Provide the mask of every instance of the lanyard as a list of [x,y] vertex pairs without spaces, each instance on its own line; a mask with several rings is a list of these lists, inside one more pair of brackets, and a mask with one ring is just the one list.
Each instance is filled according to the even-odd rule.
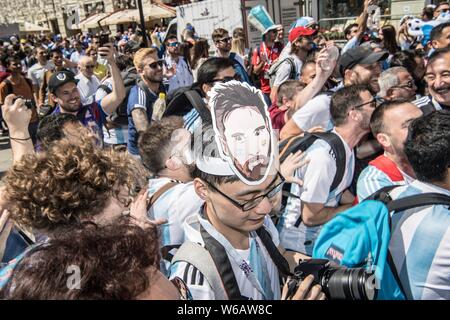
[[266,64],[270,66],[272,63],[271,56],[272,58],[273,51],[273,47],[274,47],[273,45],[271,49],[270,50],[269,56],[267,53],[267,48],[264,41],[262,43],[263,49],[264,50],[262,50],[267,59],[267,60]]
[[[253,270],[249,264],[243,259],[241,257],[224,236],[215,230],[213,226],[205,219],[199,214],[199,221],[203,228],[222,245],[228,254],[231,259],[235,262],[244,273],[247,278],[253,286],[255,288],[262,294],[265,300],[268,300],[272,298],[271,295],[273,296],[272,291],[268,294],[264,291],[260,283],[256,277]],[[265,264],[262,264],[263,269],[266,273],[266,278],[268,278],[267,267]],[[256,241],[256,235],[251,231],[251,240]],[[260,249],[261,246],[258,244]]]

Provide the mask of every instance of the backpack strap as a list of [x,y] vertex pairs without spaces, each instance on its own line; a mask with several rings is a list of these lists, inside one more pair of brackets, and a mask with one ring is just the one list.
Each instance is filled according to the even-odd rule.
[[335,176],[329,190],[330,192],[334,190],[338,187],[342,180],[344,176],[346,165],[346,154],[344,145],[342,141],[338,135],[332,132],[326,132],[322,133],[318,132],[319,133],[313,133],[312,135],[316,136],[321,139],[327,142],[330,146],[335,156],[336,160],[336,166],[337,168]]
[[395,163],[384,155],[380,155],[380,156],[373,160],[369,162],[369,166],[370,165],[378,169],[384,173],[394,182],[399,182],[404,180],[404,178],[402,174]]
[[275,245],[268,231],[267,231],[264,226],[256,230],[257,235],[258,235],[269,254],[272,260],[277,267],[277,268],[282,275],[287,277],[287,276],[291,275],[289,264],[283,256]]
[[225,289],[227,296],[229,300],[241,300],[242,296],[237,282],[230,262],[226,251],[220,243],[214,238],[200,225],[200,232],[205,244],[205,248],[209,253],[219,274],[221,281]]
[[395,212],[405,211],[413,208],[425,206],[436,205],[441,205],[450,206],[450,196],[438,193],[426,193],[422,194],[414,195],[394,200],[388,203],[387,207],[390,212],[394,211]]
[[0,216],[0,263],[3,259],[6,248],[7,241],[14,225],[13,221],[7,218],[2,220]]
[[150,209],[161,196],[167,191],[178,184],[179,183],[175,181],[171,181],[164,185],[149,198],[147,206],[147,211],[151,210]]
[[421,106],[420,108],[423,113],[424,116],[429,114],[436,110],[436,108],[433,103],[431,99],[430,102],[425,105]]
[[207,280],[211,286],[214,292],[216,300],[228,300],[228,296],[226,291],[222,284],[222,280],[214,262],[210,254],[207,249],[196,243],[190,241],[186,241],[178,250],[171,262],[172,264],[183,261],[189,263],[201,272]]
[[203,122],[208,123],[212,123],[212,120],[211,113],[206,106],[206,104],[203,100],[199,93],[196,90],[192,89],[193,90],[188,90],[184,92],[185,95],[191,104],[196,110],[199,114]]
[[[143,82],[144,81],[137,81],[137,86],[144,91],[146,98],[146,107],[150,107],[151,99],[152,101],[151,97],[152,95],[149,89]],[[149,119],[150,122],[151,118],[151,116]]]

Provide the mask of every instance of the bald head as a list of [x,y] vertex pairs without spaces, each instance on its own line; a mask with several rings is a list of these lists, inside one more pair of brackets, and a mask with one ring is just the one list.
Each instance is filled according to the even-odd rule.
[[83,75],[89,79],[94,75],[94,73],[95,63],[93,58],[88,56],[83,56],[79,59],[78,64],[78,68]]

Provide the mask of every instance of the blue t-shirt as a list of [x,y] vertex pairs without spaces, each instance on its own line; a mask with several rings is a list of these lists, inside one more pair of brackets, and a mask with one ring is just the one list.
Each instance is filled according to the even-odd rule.
[[128,121],[128,140],[127,147],[129,152],[134,155],[139,155],[138,144],[138,133],[133,120],[132,115],[132,111],[136,109],[142,109],[146,111],[148,121],[150,122],[152,118],[153,105],[158,97],[154,93],[149,90],[150,94],[151,95],[147,96],[144,90],[137,85],[135,85],[130,91],[128,99],[127,109]]

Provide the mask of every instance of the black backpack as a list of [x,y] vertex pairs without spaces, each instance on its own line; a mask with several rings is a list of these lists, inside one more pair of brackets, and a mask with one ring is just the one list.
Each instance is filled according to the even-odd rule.
[[[135,67],[127,69],[121,73],[126,92],[126,96],[118,107],[115,112],[118,117],[108,117],[108,122],[114,125],[121,126],[127,126],[128,124],[127,106],[128,102],[128,98],[131,90],[137,83],[140,78],[136,71]],[[97,88],[104,90],[108,94],[113,91],[106,85],[102,84]]]
[[[339,186],[344,176],[346,165],[346,154],[344,145],[341,139],[335,133],[329,132],[311,133],[305,132],[305,135],[295,136],[284,140],[279,143],[280,164],[292,153],[294,153],[300,150],[304,151],[308,149],[317,139],[321,139],[327,142],[330,146],[335,157],[337,170],[329,191],[331,192]],[[291,184],[285,183],[283,187],[283,192],[282,202],[283,208],[287,203],[288,197],[300,198],[298,196],[291,193],[290,194]],[[299,226],[301,222],[301,216],[295,225]]]
[[163,117],[174,116],[184,116],[190,112],[194,108],[196,109],[200,116],[202,120],[208,123],[212,123],[211,113],[210,112],[202,98],[201,90],[195,82],[193,85],[186,87],[178,88],[168,96],[167,103],[167,107],[164,113]]

